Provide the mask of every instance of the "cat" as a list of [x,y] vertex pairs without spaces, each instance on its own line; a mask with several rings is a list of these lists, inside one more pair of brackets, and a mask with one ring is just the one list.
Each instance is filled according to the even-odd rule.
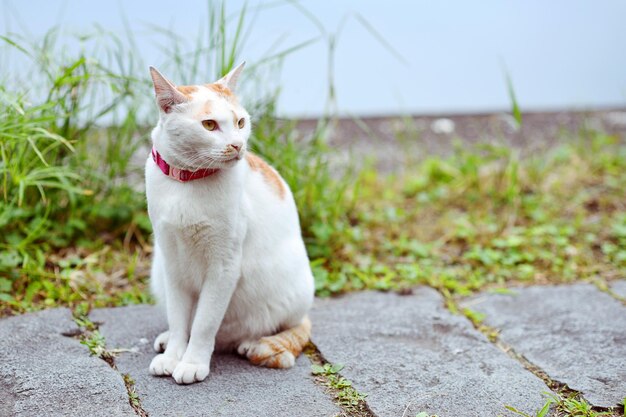
[[178,87],[150,66],[160,119],[152,132],[153,150],[147,160],[145,170],[148,210],[154,233],[154,250],[151,273],[151,288],[159,304],[165,306],[169,330],[158,336],[153,344],[157,353],[149,367],[150,374],[171,377],[180,385],[203,381],[210,373],[210,361],[214,350],[237,352],[254,364],[274,368],[290,368],[310,338],[311,323],[307,315],[314,298],[313,277],[301,233],[296,205],[291,191],[280,175],[261,158],[247,151],[247,144],[251,131],[250,117],[234,93],[244,62],[215,83]]

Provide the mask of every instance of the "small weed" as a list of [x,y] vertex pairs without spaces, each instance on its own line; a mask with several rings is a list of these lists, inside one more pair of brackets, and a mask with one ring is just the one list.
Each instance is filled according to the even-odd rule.
[[133,408],[140,406],[140,402],[139,397],[136,391],[134,386],[135,382],[134,381],[130,375],[126,373],[127,374],[123,374],[123,379],[128,389],[129,400]]
[[91,321],[88,316],[90,306],[86,303],[81,303],[76,306],[73,311],[74,322],[78,325],[80,331],[77,335],[81,344],[87,347],[91,355],[99,358],[108,363],[111,367],[115,369],[114,359],[119,350],[115,351],[109,350],[106,347],[106,342],[104,337],[100,332],[98,328],[98,324]]
[[86,332],[93,332],[98,329],[98,325],[90,320],[88,316],[90,309],[89,303],[83,302],[74,307],[73,312],[73,317],[74,321],[83,333]]
[[351,382],[338,373],[343,369],[343,365],[328,363],[313,344],[310,343],[305,347],[304,352],[312,363],[311,368],[311,372],[315,377],[316,383],[325,386],[334,397],[337,404],[341,407],[342,411],[341,416],[372,417],[373,414],[365,402],[366,394],[359,393],[353,386]]
[[[74,307],[73,312],[74,321],[79,327],[79,331],[76,335],[72,332],[65,335],[69,336],[78,337],[81,344],[87,347],[91,355],[103,360],[115,371],[119,372],[115,363],[115,359],[118,354],[122,352],[131,352],[134,350],[124,349],[107,349],[105,339],[98,329],[99,323],[95,323],[90,320],[88,316],[90,309],[89,303],[83,302]],[[123,380],[128,394],[129,403],[137,415],[144,417],[148,416],[147,412],[142,408],[140,399],[135,387],[135,382],[129,374],[121,374]]]
[[320,365],[314,364],[311,365],[311,371],[313,375],[332,375],[336,374],[344,368],[344,366],[340,364],[335,364],[325,363],[324,365]]
[[[481,313],[472,310],[468,308],[462,309],[462,314],[471,321],[475,328],[479,330],[482,333],[493,343],[497,342],[499,335],[499,331],[496,329],[486,325],[483,322],[485,315]],[[449,300],[447,303],[447,309],[452,305],[455,307],[450,311],[458,310],[458,308],[453,301]]]
[[142,408],[141,401],[135,387],[135,382],[129,374],[126,373],[121,375],[127,390],[130,405],[138,416],[143,417],[148,417],[148,413]]
[[477,327],[481,325],[484,320],[486,314],[478,312],[472,310],[468,308],[464,308],[463,310],[463,314]]
[[98,330],[94,330],[85,336],[81,339],[80,343],[84,345],[88,348],[91,355],[103,359],[110,356],[106,349],[105,343],[105,339]]
[[362,394],[352,387],[352,382],[337,374],[343,369],[343,365],[326,363],[323,365],[311,364],[311,371],[313,375],[321,375],[325,377],[325,385],[332,389],[335,394],[335,398],[340,405],[349,408],[355,407],[366,398],[367,394]]
[[505,406],[506,409],[524,417],[543,417],[547,416],[548,412],[549,412],[551,407],[554,403],[554,399],[551,397],[549,397],[544,405],[535,415],[531,415],[524,412],[518,410],[514,407],[510,406]]
[[554,410],[554,416],[559,417],[599,417],[604,416],[619,417],[619,410],[601,411],[597,410],[583,399],[577,394],[561,395],[563,394],[544,393],[547,398],[545,404],[537,413],[531,414],[521,411],[511,406],[505,406],[506,409],[524,417],[543,417],[547,416],[551,409]]

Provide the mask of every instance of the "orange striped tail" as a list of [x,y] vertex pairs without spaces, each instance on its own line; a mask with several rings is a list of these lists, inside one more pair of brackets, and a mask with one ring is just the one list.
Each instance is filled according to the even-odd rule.
[[311,323],[308,317],[305,317],[302,322],[298,325],[274,335],[264,337],[256,341],[242,343],[238,348],[238,353],[247,357],[252,364],[272,368],[289,368],[293,366],[296,358],[300,355],[305,345],[309,342],[311,334]]

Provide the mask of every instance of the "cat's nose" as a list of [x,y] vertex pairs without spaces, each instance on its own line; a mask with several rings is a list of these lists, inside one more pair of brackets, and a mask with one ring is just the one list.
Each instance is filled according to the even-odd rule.
[[228,147],[233,149],[237,152],[239,152],[242,146],[240,143],[232,143],[228,145]]

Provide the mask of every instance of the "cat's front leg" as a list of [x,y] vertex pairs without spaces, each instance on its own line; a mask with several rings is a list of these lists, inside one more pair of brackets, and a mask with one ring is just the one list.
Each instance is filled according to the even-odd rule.
[[191,292],[186,288],[168,277],[165,279],[166,291],[166,307],[169,330],[169,337],[165,352],[154,357],[150,365],[149,370],[151,374],[159,376],[168,376],[173,374],[175,369],[183,357],[186,350],[189,338],[189,333],[191,325],[191,319],[193,308],[193,297]]
[[212,267],[209,271],[200,292],[192,325],[189,343],[181,361],[177,365],[172,375],[178,384],[189,384],[202,381],[209,375],[211,357],[214,350],[216,336],[237,284],[240,274],[240,252],[225,265]]

